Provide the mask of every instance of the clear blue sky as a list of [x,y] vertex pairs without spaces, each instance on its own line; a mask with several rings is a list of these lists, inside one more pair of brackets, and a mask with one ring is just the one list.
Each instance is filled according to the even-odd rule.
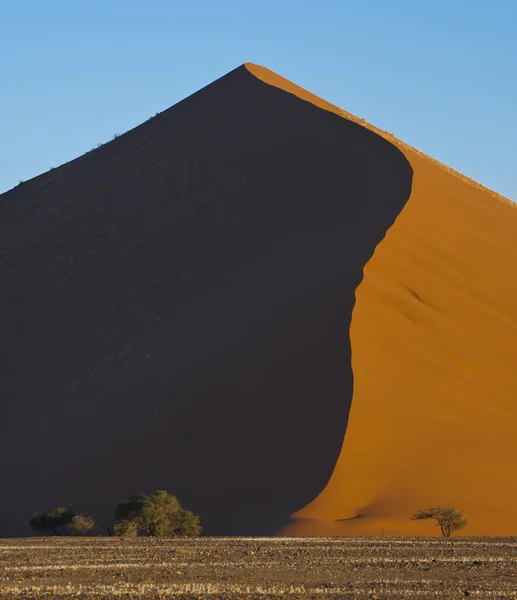
[[77,156],[144,121],[246,61],[263,64],[313,92],[380,127],[508,197],[517,200],[517,0],[127,0],[0,0],[0,192]]

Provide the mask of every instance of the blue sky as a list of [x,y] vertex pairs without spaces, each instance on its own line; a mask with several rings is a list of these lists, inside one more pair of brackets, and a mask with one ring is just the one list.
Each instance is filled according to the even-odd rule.
[[66,162],[149,118],[246,61],[263,64],[320,96],[365,119],[517,202],[517,0],[263,0],[259,2],[228,0],[0,0],[0,193],[27,179]]

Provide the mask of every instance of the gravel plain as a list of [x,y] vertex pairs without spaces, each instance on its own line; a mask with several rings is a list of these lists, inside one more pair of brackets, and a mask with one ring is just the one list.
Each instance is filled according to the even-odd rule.
[[517,538],[458,538],[451,540],[431,538],[201,538],[196,539],[42,538],[0,540],[0,598],[323,598],[377,599],[388,598],[517,598]]

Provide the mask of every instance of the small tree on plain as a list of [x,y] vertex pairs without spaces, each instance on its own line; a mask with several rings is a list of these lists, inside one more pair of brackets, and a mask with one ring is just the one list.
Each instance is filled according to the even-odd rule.
[[76,536],[84,536],[93,535],[97,529],[96,524],[93,518],[80,514],[74,516],[63,528],[65,535]]
[[162,490],[159,490],[150,495],[139,494],[125,499],[120,502],[115,511],[115,517],[119,522],[114,528],[114,534],[120,536],[149,536],[164,537],[187,536],[199,536],[202,530],[199,519],[190,511],[183,508],[177,498]]
[[74,516],[73,512],[69,509],[61,507],[48,509],[40,513],[34,513],[31,517],[29,523],[33,530],[37,532],[50,531],[55,535],[62,535],[65,527],[71,522]]
[[458,511],[451,507],[442,507],[438,506],[422,510],[418,510],[412,517],[413,520],[435,519],[437,523],[435,525],[440,527],[443,537],[450,537],[455,531],[460,530],[466,527],[467,523],[466,519],[464,519],[462,511]]

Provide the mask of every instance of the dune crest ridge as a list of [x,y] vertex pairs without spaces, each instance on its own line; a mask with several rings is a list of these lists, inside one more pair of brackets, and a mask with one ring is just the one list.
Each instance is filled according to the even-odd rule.
[[312,103],[319,107],[339,115],[364,127],[376,133],[387,140],[393,143],[402,150],[406,150],[409,154],[413,153],[428,160],[440,168],[478,189],[499,200],[515,208],[515,202],[469,177],[442,163],[399,139],[393,134],[381,129],[361,118],[321,98],[265,67],[247,61],[244,66],[255,76],[265,82],[297,96],[302,99]]
[[328,485],[315,500],[294,515],[293,523],[283,530],[284,534],[315,535],[437,535],[431,522],[412,522],[409,517],[416,509],[438,504],[454,506],[465,511],[469,523],[463,535],[517,535],[517,478],[513,475],[517,460],[517,264],[517,207],[513,202],[429,157],[391,135],[318,98],[262,68],[247,64],[247,68],[260,78],[372,130],[398,147],[410,162],[414,172],[411,197],[364,269],[364,277],[357,290],[350,331],[354,388],[349,421],[341,454]]

